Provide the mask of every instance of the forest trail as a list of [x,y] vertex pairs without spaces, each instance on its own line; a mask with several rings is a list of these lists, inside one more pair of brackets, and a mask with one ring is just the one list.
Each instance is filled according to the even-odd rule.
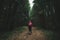
[[9,36],[7,40],[47,40],[47,37],[45,36],[43,31],[41,30],[37,30],[37,28],[35,27],[32,28],[32,35],[29,35],[28,32],[28,28],[26,27],[24,31],[21,33],[20,34],[17,30],[16,32]]

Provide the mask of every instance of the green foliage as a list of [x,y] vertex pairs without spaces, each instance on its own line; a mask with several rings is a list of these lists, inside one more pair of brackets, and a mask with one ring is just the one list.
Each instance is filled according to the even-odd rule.
[[54,36],[54,32],[45,30],[44,32],[47,37],[48,40],[54,40],[55,39]]
[[14,30],[6,32],[0,33],[0,40],[7,40],[9,38],[7,37],[13,36],[14,33],[16,33],[16,31],[20,33],[24,31],[25,30],[25,26],[20,26],[22,27],[15,28]]
[[[27,21],[28,21],[28,13],[29,13],[29,9],[30,9],[28,0],[18,0],[18,3],[19,3],[19,10],[18,10],[19,12],[17,16],[19,16],[19,19],[21,19],[19,20],[21,24],[22,23],[22,25],[27,25]],[[21,20],[21,21],[20,20]]]
[[[32,20],[34,20],[36,22],[35,25],[40,26],[36,24],[37,23],[43,26],[45,26],[45,23],[47,23],[47,25],[49,25],[48,27],[51,27],[52,28],[51,26],[53,26],[54,23],[53,21],[54,19],[53,17],[54,17],[53,15],[54,15],[54,11],[55,9],[54,9],[54,0],[34,0],[34,6],[33,6],[33,10],[32,10],[33,16],[32,17],[33,19]],[[50,21],[53,24],[50,26]],[[47,22],[47,21],[49,21]],[[54,10],[53,9],[54,9]],[[35,19],[34,18],[35,18]]]
[[55,33],[52,31],[45,29],[44,30],[41,26],[36,28],[38,29],[36,30],[42,30],[47,38],[47,40],[55,40],[56,38]]

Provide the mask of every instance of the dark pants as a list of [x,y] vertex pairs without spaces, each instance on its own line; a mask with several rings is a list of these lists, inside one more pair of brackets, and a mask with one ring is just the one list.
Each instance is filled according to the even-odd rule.
[[33,27],[29,26],[29,32],[33,33],[32,32],[32,28]]

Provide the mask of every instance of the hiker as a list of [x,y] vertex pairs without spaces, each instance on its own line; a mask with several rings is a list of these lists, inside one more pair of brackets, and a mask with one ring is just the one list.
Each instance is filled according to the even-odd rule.
[[32,22],[31,19],[28,23],[28,27],[30,35],[32,32]]

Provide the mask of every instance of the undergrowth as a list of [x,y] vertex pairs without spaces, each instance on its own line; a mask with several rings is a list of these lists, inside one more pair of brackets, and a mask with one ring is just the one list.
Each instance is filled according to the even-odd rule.
[[55,40],[55,33],[53,31],[42,28],[42,26],[40,26],[36,28],[38,29],[36,30],[42,30],[47,38],[47,40]]
[[21,26],[23,27],[19,27],[11,31],[0,33],[0,40],[7,40],[8,37],[13,34],[14,31],[17,31],[21,33],[22,32],[23,32],[25,26]]

